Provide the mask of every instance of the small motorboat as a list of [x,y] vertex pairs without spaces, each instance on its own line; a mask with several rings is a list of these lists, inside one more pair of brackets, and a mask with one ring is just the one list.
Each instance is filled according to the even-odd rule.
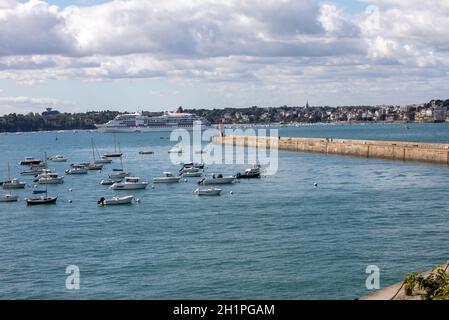
[[194,167],[184,167],[182,168],[181,168],[179,172],[182,174],[185,173],[192,173],[199,172],[201,169]]
[[38,165],[39,164],[43,161],[39,160],[38,160],[33,157],[27,156],[29,157],[25,157],[25,159],[20,162],[19,165],[24,166]]
[[204,178],[199,181],[198,180],[198,184],[203,185],[225,184],[230,184],[234,183],[235,179],[236,178],[232,176],[230,177],[223,177],[221,174],[216,177],[214,176],[211,178]]
[[256,165],[251,168],[246,169],[244,173],[242,175],[239,171],[235,176],[235,178],[238,179],[249,179],[260,178],[261,173],[260,166]]
[[117,182],[121,182],[121,180],[116,181],[118,180],[116,180],[109,179],[105,180],[101,180],[100,182],[100,185],[112,186],[113,184]]
[[122,205],[131,204],[134,199],[134,196],[126,196],[124,197],[114,197],[110,199],[105,199],[103,196],[98,202],[98,204],[102,206],[111,205]]
[[142,155],[150,155],[154,154],[154,152],[149,150],[142,150],[144,151],[140,151],[139,154]]
[[200,177],[202,176],[204,172],[201,170],[197,170],[199,171],[187,172],[181,174],[181,175],[183,178],[196,177]]
[[25,182],[21,182],[17,179],[13,179],[9,181],[6,181],[2,183],[3,189],[24,189],[26,185],[26,183]]
[[137,190],[146,189],[149,183],[145,181],[140,181],[142,180],[138,177],[125,177],[125,178],[124,182],[117,182],[113,184],[110,188],[114,190]]
[[164,176],[154,178],[153,181],[155,183],[177,183],[180,181],[181,177],[179,176],[175,176],[170,172],[164,172]]
[[218,196],[221,194],[222,190],[222,189],[215,188],[205,189],[201,189],[199,188],[195,190],[194,193],[195,194],[199,196]]
[[42,196],[31,198],[27,198],[25,199],[28,205],[36,205],[55,204],[56,202],[58,197],[53,197],[45,195],[46,196]]
[[48,160],[55,162],[66,162],[69,160],[61,155],[56,155],[56,156],[48,158]]
[[98,171],[103,169],[103,164],[90,163],[87,167],[88,170],[96,170]]
[[76,175],[87,174],[88,172],[88,171],[87,167],[82,164],[77,164],[79,165],[74,165],[71,169],[67,169],[65,172],[66,174],[71,175]]
[[10,194],[3,194],[5,195],[0,195],[0,202],[17,202],[18,200],[18,196]]

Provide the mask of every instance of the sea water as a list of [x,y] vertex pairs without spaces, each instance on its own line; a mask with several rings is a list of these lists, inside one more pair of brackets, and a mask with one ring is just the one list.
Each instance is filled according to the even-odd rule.
[[[147,190],[114,192],[98,182],[121,163],[117,160],[100,172],[93,171],[83,176],[66,176],[64,185],[49,185],[48,193],[60,196],[56,205],[28,207],[22,199],[31,195],[34,177],[20,177],[18,162],[29,155],[39,158],[60,154],[70,159],[67,163],[49,163],[51,169],[62,174],[70,163],[92,161],[91,137],[102,153],[115,148],[113,134],[81,132],[28,133],[0,135],[0,180],[6,180],[8,161],[13,175],[29,183],[25,190],[12,191],[21,197],[18,203],[0,203],[0,298],[13,299],[325,299],[352,299],[369,293],[365,285],[367,267],[374,264],[380,268],[380,286],[384,287],[401,281],[404,274],[428,269],[449,259],[447,236],[449,232],[449,196],[449,169],[445,166],[309,153],[279,152],[279,169],[275,175],[221,187],[224,193],[219,197],[199,197],[192,194],[197,187],[198,178],[191,178],[178,184],[151,186],[153,178],[168,170],[176,174],[180,167],[171,163],[168,151],[175,143],[169,140],[169,133],[137,133],[116,135],[124,155],[124,169],[150,182]],[[408,129],[401,125],[310,126],[294,128],[278,128],[281,136],[292,136],[442,142],[449,143],[449,126],[445,124],[411,125]],[[100,197],[117,195],[133,194],[141,201],[130,206],[101,207],[96,204]],[[80,290],[69,290],[66,286],[66,267],[76,265],[80,272]],[[205,170],[209,173],[230,175],[245,169],[249,165],[211,165]],[[139,155],[139,151],[152,149],[155,155]]]

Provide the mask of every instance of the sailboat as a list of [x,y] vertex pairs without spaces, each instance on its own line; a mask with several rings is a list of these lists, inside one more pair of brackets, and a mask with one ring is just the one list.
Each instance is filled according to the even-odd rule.
[[6,181],[2,183],[3,189],[24,189],[26,185],[26,183],[25,182],[21,182],[17,179],[11,179],[10,169],[10,165],[8,161],[8,181]]
[[117,151],[117,140],[115,134],[114,136],[114,144],[115,146],[114,151],[106,152],[104,155],[104,157],[109,158],[113,158],[122,157],[123,153],[120,150],[120,143]]
[[99,159],[94,160],[94,163],[97,164],[108,164],[112,163],[112,160],[105,156],[101,156],[100,153],[99,153],[94,141],[93,142],[93,137],[92,139],[93,147]]
[[35,205],[52,204],[56,203],[56,202],[58,198],[57,196],[53,197],[52,196],[48,196],[48,186],[49,185],[45,184],[46,188],[45,189],[45,195],[40,196],[31,198],[26,198],[25,201],[26,201],[28,205]]
[[87,169],[90,170],[102,170],[103,168],[103,164],[100,164],[96,163],[95,151],[94,146],[94,142],[92,137],[91,142],[92,148],[93,162],[88,164]]
[[120,158],[121,168],[119,169],[113,169],[113,172],[109,174],[109,178],[114,180],[117,179],[122,179],[129,176],[131,174],[129,173],[124,171],[123,166],[123,160],[121,156]]

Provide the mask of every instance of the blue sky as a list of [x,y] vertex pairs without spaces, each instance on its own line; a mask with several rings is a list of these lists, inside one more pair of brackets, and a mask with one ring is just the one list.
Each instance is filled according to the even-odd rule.
[[[135,110],[166,110],[179,106],[216,108],[253,106],[303,105],[307,99],[314,105],[404,104],[427,101],[434,98],[448,98],[449,50],[448,22],[449,7],[438,1],[426,2],[415,0],[368,0],[362,1],[328,0],[229,0],[222,3],[210,0],[130,0],[126,1],[92,0],[69,1],[65,0],[30,1],[0,0],[0,114],[12,112],[39,112],[48,105],[67,111],[83,111],[96,109]],[[367,6],[377,6],[377,12],[365,13]]]

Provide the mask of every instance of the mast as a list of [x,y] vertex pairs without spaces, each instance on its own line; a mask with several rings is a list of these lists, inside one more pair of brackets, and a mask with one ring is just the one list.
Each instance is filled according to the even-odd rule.
[[92,137],[91,139],[92,151],[94,163],[95,163],[95,159],[96,161],[95,156],[94,141]]
[[10,166],[9,160],[8,162],[8,180],[11,181]]

